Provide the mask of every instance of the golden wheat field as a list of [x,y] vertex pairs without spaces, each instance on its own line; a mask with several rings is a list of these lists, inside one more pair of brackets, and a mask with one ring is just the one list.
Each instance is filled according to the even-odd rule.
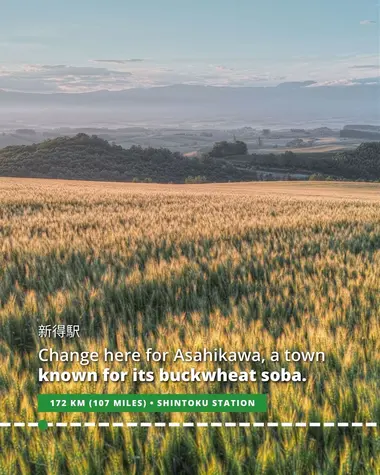
[[[2,179],[0,185],[0,421],[27,422],[45,419],[49,422],[127,421],[282,422],[335,422],[334,427],[121,427],[50,427],[44,432],[32,427],[0,427],[0,474],[82,475],[153,474],[306,474],[380,474],[380,437],[377,427],[337,427],[336,422],[380,422],[380,185],[353,183],[257,183],[210,185],[150,185]],[[285,349],[325,351],[326,363],[287,363],[287,368],[307,374],[307,383],[103,383],[38,383],[38,349],[43,345],[62,350],[141,349],[151,347],[159,350],[217,348],[235,351],[252,349],[265,352]],[[268,393],[268,412],[260,414],[222,413],[127,414],[37,414],[37,393]],[[42,324],[81,324],[81,337],[71,340],[40,340],[37,327]],[[246,370],[246,363],[229,363],[235,370]],[[277,370],[279,363],[265,362],[267,369]],[[114,363],[114,370],[124,370],[129,364]],[[56,372],[61,363],[50,364]],[[212,368],[212,362],[198,366]]]

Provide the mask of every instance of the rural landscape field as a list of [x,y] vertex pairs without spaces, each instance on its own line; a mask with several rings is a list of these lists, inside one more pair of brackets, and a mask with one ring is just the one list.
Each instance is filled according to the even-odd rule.
[[[35,427],[0,427],[0,474],[78,475],[157,474],[324,474],[380,474],[380,439],[377,427],[366,427],[365,422],[380,422],[380,184],[302,182],[183,185],[127,184],[0,178],[0,422],[95,422],[99,421],[124,422],[124,427],[50,427],[44,432]],[[104,348],[122,351],[151,347],[158,350],[220,348],[226,350],[297,351],[325,351],[325,363],[287,363],[288,370],[299,370],[308,377],[306,383],[108,383],[38,383],[38,348],[49,346],[62,350],[95,351]],[[178,414],[37,414],[37,393],[268,393],[268,413]],[[333,422],[333,427],[168,427],[125,427],[130,422]],[[70,340],[43,340],[37,335],[40,324],[80,324],[80,337]],[[265,367],[273,371],[284,365],[266,360]],[[247,363],[230,363],[231,368],[245,370]],[[128,368],[130,364],[114,363],[114,370]],[[337,427],[338,422],[350,422],[350,427]],[[352,422],[364,423],[363,427],[351,427]],[[61,364],[51,363],[56,372]]]

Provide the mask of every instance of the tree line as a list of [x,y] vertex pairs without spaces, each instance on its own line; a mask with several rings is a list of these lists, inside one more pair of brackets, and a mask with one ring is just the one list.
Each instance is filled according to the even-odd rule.
[[301,172],[308,176],[331,177],[335,179],[365,180],[371,181],[380,179],[380,142],[363,143],[355,150],[336,153],[313,154],[287,152],[280,154],[248,154],[247,145],[241,141],[216,143],[210,152],[198,157],[186,157],[180,153],[161,148],[134,146],[126,149],[95,136],[90,136],[82,133],[72,137],[60,137],[47,140],[41,143],[23,146],[11,146],[0,150],[0,176],[94,180],[125,181],[171,183],[194,183],[240,181],[254,181],[263,176],[261,171],[276,172],[276,177],[291,178]]

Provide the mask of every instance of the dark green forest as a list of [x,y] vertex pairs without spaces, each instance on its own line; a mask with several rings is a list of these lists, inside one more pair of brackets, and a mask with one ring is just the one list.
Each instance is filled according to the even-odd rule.
[[61,137],[26,146],[11,146],[0,150],[0,176],[92,180],[173,183],[190,183],[244,181],[252,181],[260,179],[292,179],[302,172],[307,177],[323,179],[341,179],[375,181],[380,180],[380,142],[373,142],[360,145],[356,150],[337,153],[308,154],[287,152],[278,155],[270,154],[248,154],[245,142],[217,142],[211,152],[200,157],[190,158],[164,148],[144,148],[136,146],[126,149],[108,142],[96,136],[89,136],[83,133],[72,137]]

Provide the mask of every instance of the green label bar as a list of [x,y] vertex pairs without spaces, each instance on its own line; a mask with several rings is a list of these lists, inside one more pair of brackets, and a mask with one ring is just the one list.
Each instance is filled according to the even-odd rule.
[[174,394],[109,394],[105,395],[99,394],[40,394],[38,398],[38,412],[142,412],[256,412],[267,412],[267,398],[265,394]]

